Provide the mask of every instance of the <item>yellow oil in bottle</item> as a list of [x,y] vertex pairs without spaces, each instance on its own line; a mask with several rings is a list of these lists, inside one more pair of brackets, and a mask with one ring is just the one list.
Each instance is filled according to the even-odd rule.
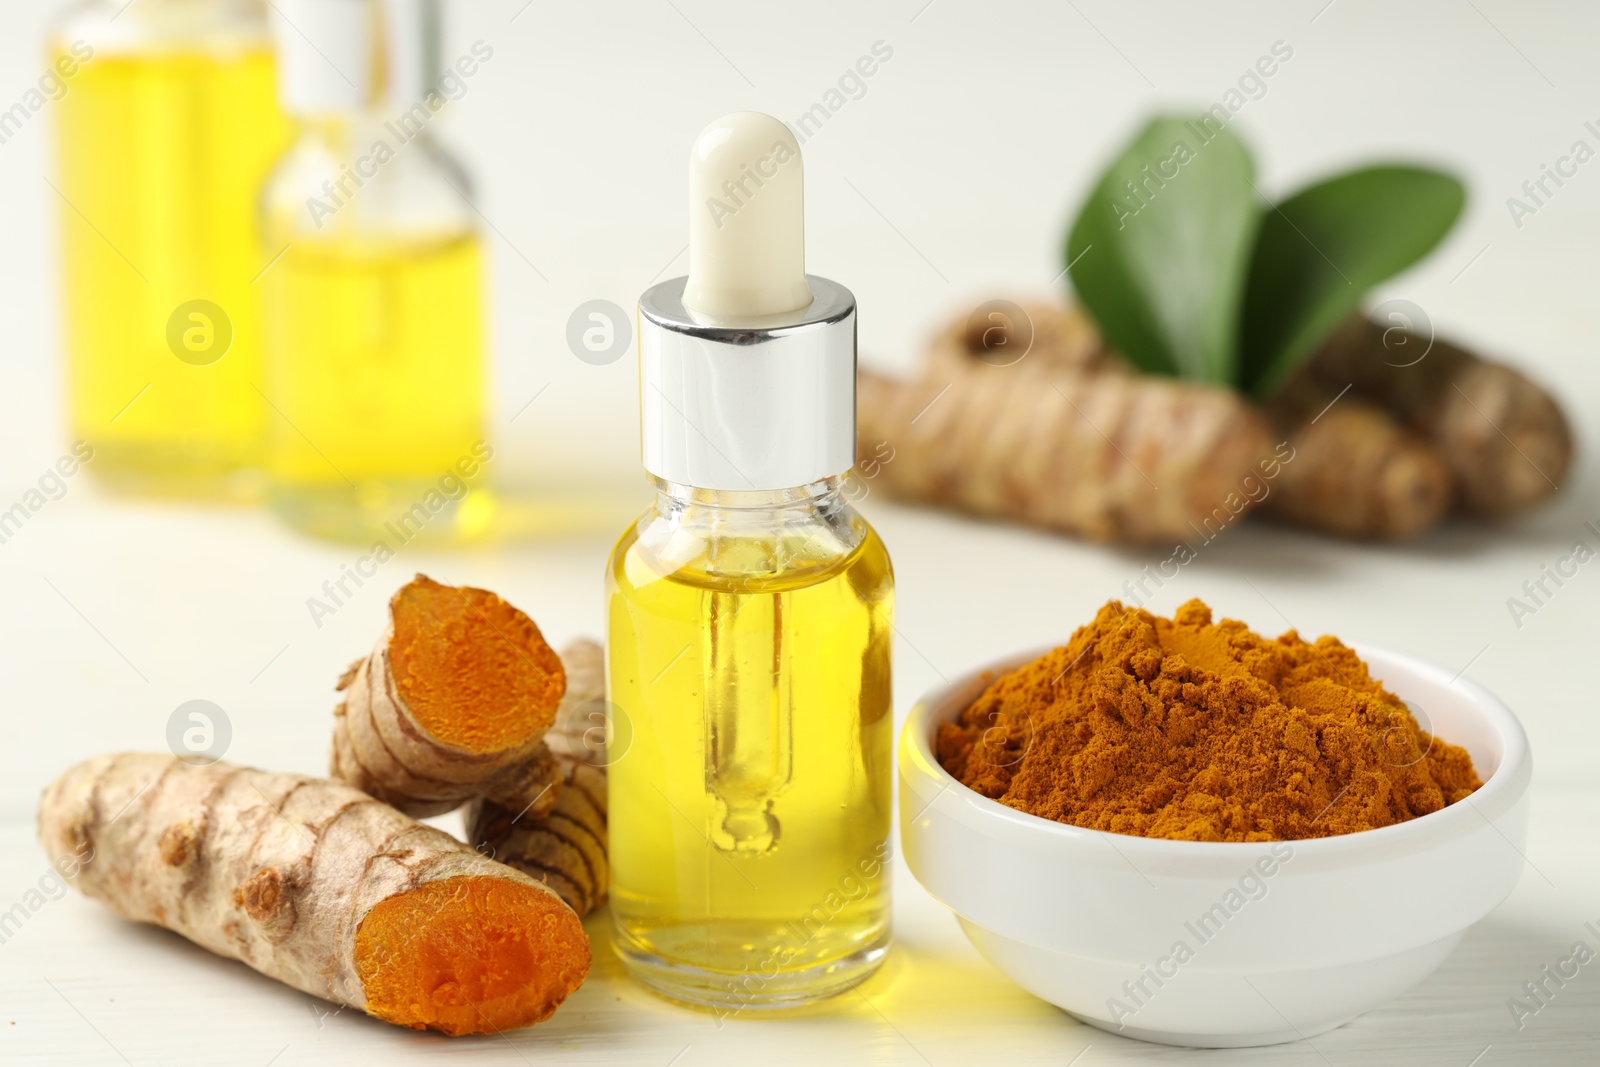
[[469,233],[438,239],[388,239],[351,235],[321,241],[301,235],[288,238],[287,249],[264,277],[269,390],[269,463],[275,506],[291,523],[320,536],[348,539],[456,539],[477,533],[488,521],[494,506],[483,488],[470,488],[493,452],[484,443],[484,373],[481,252],[477,236]]
[[880,963],[889,937],[890,701],[891,567],[881,541],[857,515],[864,537],[844,554],[816,531],[712,538],[698,544],[656,522],[658,537],[636,525],[616,547],[608,573],[609,625],[608,667],[613,720],[610,775],[612,898],[617,950],[636,977],[666,996],[730,1012],[803,1003],[849,987]]
[[95,474],[130,490],[206,494],[241,489],[235,473],[260,462],[264,421],[260,393],[259,293],[252,283],[264,266],[256,230],[255,198],[271,165],[287,143],[289,129],[276,101],[273,58],[264,47],[122,55],[103,49],[82,65],[57,104],[58,186],[64,238],[65,324],[72,432],[95,445]]

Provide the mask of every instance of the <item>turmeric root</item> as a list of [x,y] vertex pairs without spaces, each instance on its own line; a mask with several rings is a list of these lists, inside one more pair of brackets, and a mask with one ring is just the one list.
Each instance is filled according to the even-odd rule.
[[479,850],[548,884],[581,918],[604,903],[608,891],[606,751],[604,747],[603,718],[605,689],[603,651],[596,642],[580,639],[561,650],[569,686],[546,741],[563,770],[555,807],[545,816],[522,815],[491,801],[477,800],[468,810],[469,839]]
[[78,862],[77,887],[125,917],[166,927],[217,954],[242,962],[305,993],[357,1008],[396,1025],[457,1035],[519,1028],[545,1019],[583,982],[591,962],[588,942],[578,917],[548,887],[344,784],[215,763],[200,767],[166,755],[122,754],[95,758],[71,768],[44,791],[39,814],[39,839],[54,862]]
[[352,666],[338,685],[345,698],[335,711],[332,775],[417,817],[442,814],[481,793],[514,810],[545,814],[553,805],[560,768],[542,741],[567,686],[562,664],[531,619],[491,592],[469,587],[450,587],[419,575],[390,599],[391,626],[370,655]]
[[1283,465],[1262,510],[1280,520],[1339,536],[1396,540],[1412,537],[1441,519],[1451,504],[1452,478],[1441,456],[1425,439],[1398,424],[1392,416],[1361,399],[1321,388],[1310,376],[1300,375],[1275,398],[1268,409],[1293,448],[1293,459]]
[[1312,359],[1309,367],[1325,386],[1336,391],[1353,382],[1353,390],[1393,413],[1436,446],[1454,478],[1460,507],[1467,513],[1485,516],[1505,515],[1523,509],[1555,493],[1564,480],[1573,452],[1571,429],[1558,404],[1545,390],[1511,367],[1483,359],[1455,345],[1396,333],[1392,328],[1357,315],[1341,327]]
[[[896,495],[1051,527],[1099,540],[1156,542],[1183,538],[1207,517],[1239,515],[1240,488],[1265,490],[1263,510],[1283,521],[1342,536],[1391,539],[1413,537],[1439,520],[1454,502],[1473,514],[1513,511],[1552,493],[1571,461],[1571,434],[1554,400],[1520,374],[1441,342],[1417,365],[1398,369],[1396,352],[1384,348],[1384,328],[1359,318],[1343,328],[1267,407],[1276,436],[1256,408],[1231,390],[1138,373],[1103,343],[1091,321],[1077,309],[1037,302],[961,317],[934,335],[921,379],[905,384],[862,371],[858,388],[859,479]],[[1275,463],[1259,465],[1268,443],[1288,437]]]
[[916,383],[903,383],[864,370],[858,377],[858,434],[863,478],[897,496],[1035,524],[1102,541],[1168,542],[1194,536],[1189,523],[1202,521],[1231,499],[1249,506],[1239,484],[1272,449],[1265,417],[1232,391],[1201,384],[1137,375],[1124,370],[1078,371],[1028,367],[1026,360],[1014,366],[975,366],[935,370]]

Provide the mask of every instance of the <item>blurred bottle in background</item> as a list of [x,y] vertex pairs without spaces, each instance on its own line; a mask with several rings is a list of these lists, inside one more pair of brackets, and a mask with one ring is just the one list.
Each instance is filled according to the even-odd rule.
[[486,528],[495,503],[478,481],[492,453],[485,443],[485,373],[482,260],[464,172],[436,145],[429,127],[444,102],[438,91],[438,10],[435,0],[277,0],[274,31],[279,45],[281,101],[297,123],[298,137],[267,183],[263,201],[263,257],[274,262],[263,277],[267,363],[269,470],[275,507],[291,524],[314,535],[345,539],[462,540]]
[[247,471],[260,462],[264,421],[260,393],[259,294],[252,283],[263,267],[255,225],[255,191],[287,142],[287,125],[276,104],[273,57],[261,0],[90,0],[58,20],[50,42],[52,62],[70,57],[78,66],[70,91],[57,105],[58,189],[61,195],[69,408],[72,433],[97,449],[92,471],[121,489],[190,495],[248,495],[258,482]]

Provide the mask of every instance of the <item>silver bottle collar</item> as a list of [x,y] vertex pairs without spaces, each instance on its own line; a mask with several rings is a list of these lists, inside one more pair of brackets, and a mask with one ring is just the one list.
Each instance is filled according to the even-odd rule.
[[798,312],[728,322],[696,315],[683,306],[684,276],[647,289],[639,301],[639,331],[642,455],[644,468],[657,478],[702,489],[725,491],[775,490],[804,485],[848,471],[855,461],[856,306],[852,293],[835,282],[807,275],[814,301]]

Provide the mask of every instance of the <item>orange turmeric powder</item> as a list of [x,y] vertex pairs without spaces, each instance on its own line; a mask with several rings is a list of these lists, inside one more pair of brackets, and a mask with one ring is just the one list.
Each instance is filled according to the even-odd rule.
[[939,726],[936,752],[942,765],[971,789],[1020,811],[1078,826],[1141,836],[1204,841],[1290,840],[1345,834],[1403,822],[1457,802],[1482,785],[1465,750],[1425,733],[1402,701],[1373,679],[1356,653],[1332,636],[1308,643],[1292,630],[1273,641],[1260,637],[1236,620],[1213,623],[1210,608],[1192,599],[1167,620],[1111,601],[1065,645],[995,680],[955,721]]

